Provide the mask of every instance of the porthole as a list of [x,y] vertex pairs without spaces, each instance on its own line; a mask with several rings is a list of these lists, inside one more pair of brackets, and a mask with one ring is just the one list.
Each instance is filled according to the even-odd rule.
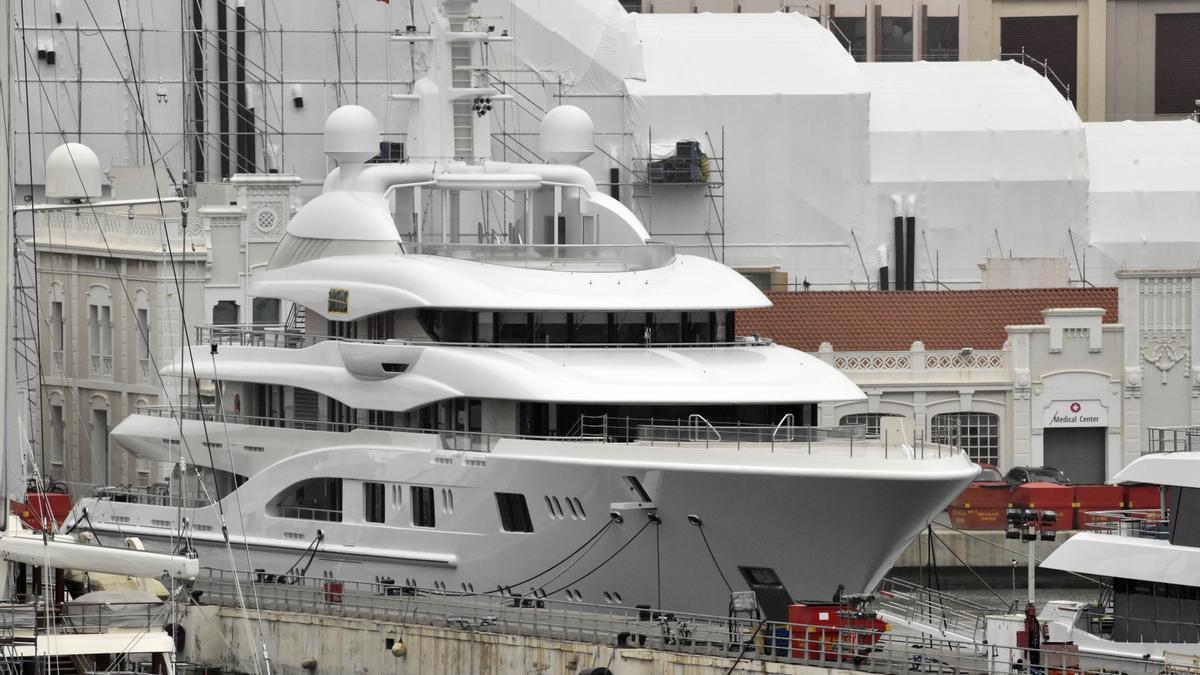
[[568,496],[565,500],[569,510],[572,520],[578,520],[578,515],[574,503],[573,499]]
[[616,603],[623,604],[623,599],[619,592],[613,591],[612,595]]
[[584,520],[587,518],[586,513],[581,502],[578,498],[574,498],[574,503],[577,510],[580,518]]
[[557,516],[559,519],[563,519],[563,510],[559,500],[556,496],[552,498]]
[[554,511],[553,505],[549,496],[544,496],[546,507],[551,518],[556,518],[556,515]]
[[611,604],[613,603],[613,597],[608,591],[604,591],[602,595],[606,603]]

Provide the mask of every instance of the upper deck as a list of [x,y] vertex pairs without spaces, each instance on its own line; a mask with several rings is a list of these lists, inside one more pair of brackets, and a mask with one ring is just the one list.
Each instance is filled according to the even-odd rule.
[[438,256],[489,264],[529,269],[571,272],[633,272],[662,268],[675,260],[675,246],[669,243],[654,242],[632,245],[602,244],[549,244],[545,245],[486,243],[407,242],[402,244],[403,253]]

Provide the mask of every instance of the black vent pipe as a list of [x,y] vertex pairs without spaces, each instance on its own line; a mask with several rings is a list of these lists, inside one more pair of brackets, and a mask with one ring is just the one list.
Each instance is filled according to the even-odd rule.
[[902,216],[894,216],[894,244],[895,286],[896,290],[905,290],[906,277],[905,262],[906,256],[903,236],[904,228],[904,220]]
[[255,169],[255,143],[252,116],[247,104],[246,67],[246,7],[239,1],[235,6],[235,58],[236,120],[238,155],[237,170],[241,173],[253,173]]
[[879,268],[879,290],[884,291],[889,291],[889,269],[886,265]]
[[226,0],[216,0],[217,14],[217,29],[216,40],[218,75],[217,102],[218,128],[218,149],[220,164],[220,175],[222,179],[230,177],[232,153],[230,138],[228,89],[230,85],[229,78],[228,29],[228,9]]
[[205,142],[205,116],[206,104],[203,87],[205,79],[203,34],[204,35],[203,0],[193,0],[191,11],[192,45],[193,112],[193,182],[201,182],[206,180]]
[[906,245],[905,256],[905,285],[907,290],[915,290],[915,246],[916,242],[915,235],[915,216],[910,215],[906,217],[905,238]]

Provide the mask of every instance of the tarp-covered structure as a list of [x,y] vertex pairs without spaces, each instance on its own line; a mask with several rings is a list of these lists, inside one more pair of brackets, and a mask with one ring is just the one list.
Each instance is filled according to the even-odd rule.
[[1090,171],[1089,213],[1090,237],[1093,248],[1098,252],[1097,271],[1106,275],[1123,268],[1200,268],[1200,125],[1190,120],[1181,121],[1090,123],[1085,125]]
[[[1121,264],[1153,265],[1182,263],[1187,254],[1174,245],[1194,242],[1200,206],[1196,123],[1083,124],[1070,103],[1039,73],[1013,62],[856,63],[828,30],[803,14],[627,14],[615,0],[483,0],[482,7],[510,18],[516,40],[511,63],[536,74],[537,84],[521,90],[546,108],[565,102],[585,108],[596,121],[598,153],[583,164],[602,182],[619,168],[620,196],[647,224],[652,235],[742,268],[781,268],[795,281],[845,286],[876,280],[881,265],[895,265],[893,216],[902,213],[916,217],[915,268],[918,287],[959,287],[979,284],[979,264],[991,257],[1067,257],[1073,278],[1108,284]],[[647,165],[675,141],[695,138],[709,158],[708,185],[665,185],[648,182]],[[532,132],[539,111],[529,109],[522,124]],[[1143,163],[1126,168],[1131,152]]]

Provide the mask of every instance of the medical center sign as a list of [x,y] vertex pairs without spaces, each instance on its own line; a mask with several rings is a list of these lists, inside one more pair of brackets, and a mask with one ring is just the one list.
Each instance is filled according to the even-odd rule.
[[1052,401],[1046,412],[1044,427],[1101,427],[1108,426],[1107,409],[1096,400],[1069,400],[1067,401]]

